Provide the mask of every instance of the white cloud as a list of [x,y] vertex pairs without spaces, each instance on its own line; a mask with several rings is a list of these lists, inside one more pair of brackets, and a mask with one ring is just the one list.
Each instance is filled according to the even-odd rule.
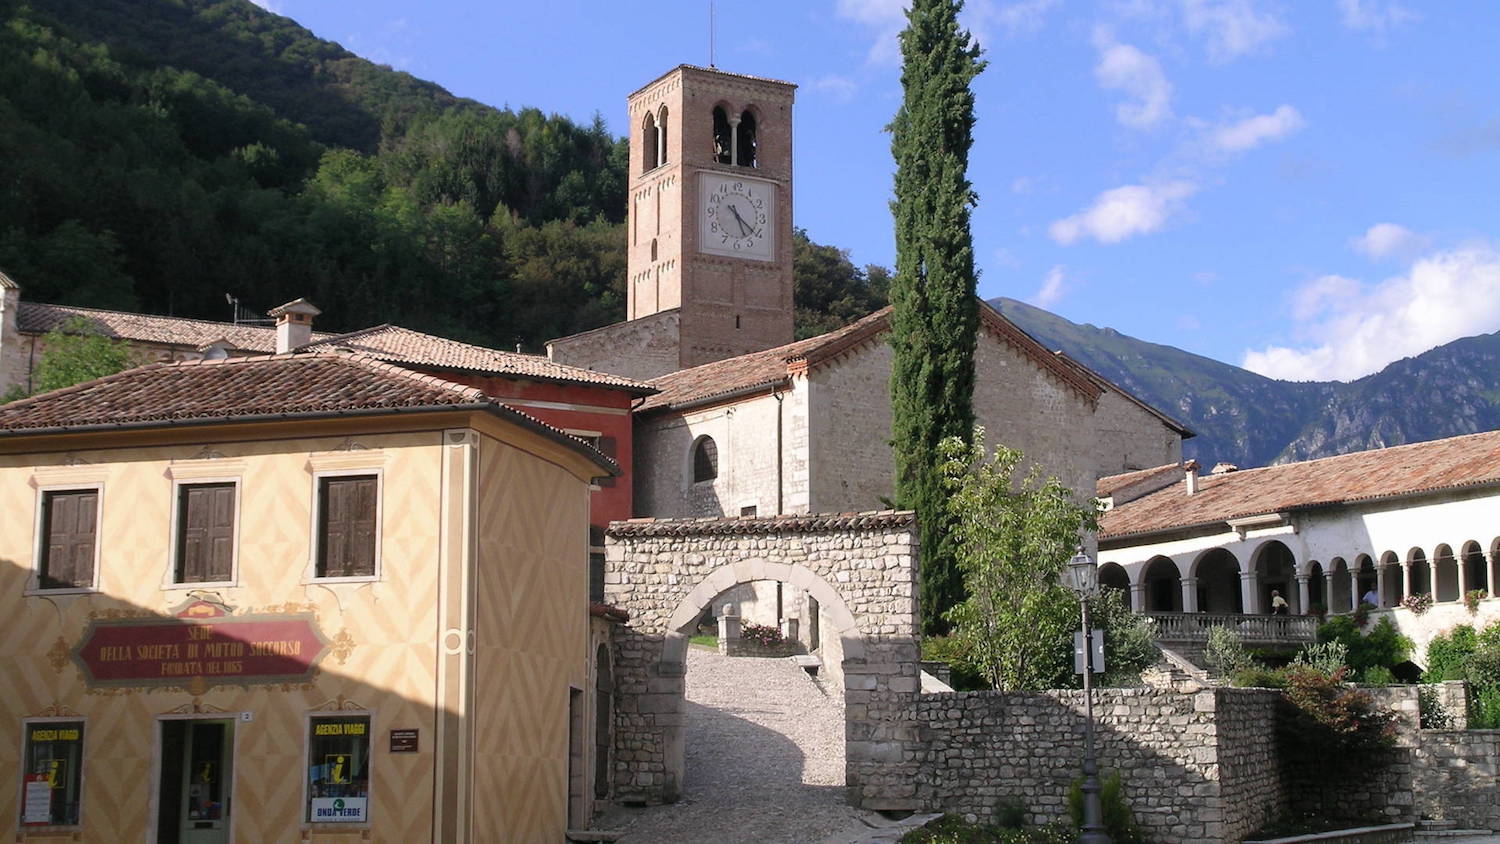
[[1062,265],[1055,265],[1049,271],[1044,278],[1042,285],[1030,299],[1030,303],[1040,308],[1049,308],[1063,297],[1066,292],[1066,268]]
[[1116,116],[1121,124],[1135,129],[1151,129],[1172,115],[1170,103],[1172,88],[1157,60],[1132,45],[1113,43],[1107,34],[1096,34],[1095,42],[1100,54],[1094,73],[1098,82],[1106,90],[1122,91],[1134,101],[1119,103],[1116,107]]
[[1250,150],[1268,141],[1279,140],[1303,128],[1307,123],[1298,110],[1290,105],[1283,104],[1270,114],[1256,115],[1215,128],[1210,135],[1213,146],[1221,152],[1236,153]]
[[996,3],[989,0],[979,0],[971,5],[976,32],[986,31],[992,27],[999,27],[1008,35],[1013,36],[1037,33],[1045,24],[1048,13],[1059,4],[1060,0],[1020,0],[1008,3]]
[[1352,30],[1368,32],[1378,36],[1403,24],[1418,20],[1420,16],[1392,0],[1338,0],[1337,4],[1339,8],[1343,25]]
[[1404,256],[1408,257],[1427,246],[1429,239],[1398,224],[1392,223],[1378,223],[1373,225],[1363,234],[1351,239],[1350,246],[1356,251],[1372,259],[1380,259],[1392,256]]
[[1289,29],[1273,10],[1258,8],[1256,0],[1180,0],[1183,21],[1189,32],[1206,39],[1208,56],[1215,61],[1227,61],[1258,50],[1267,43],[1286,34]]
[[1138,235],[1159,231],[1172,216],[1180,211],[1183,201],[1197,191],[1198,185],[1184,180],[1158,184],[1127,185],[1102,192],[1090,207],[1072,216],[1055,221],[1049,228],[1049,235],[1061,245],[1070,245],[1085,237],[1091,237],[1102,243],[1116,243]]
[[1242,366],[1269,377],[1293,380],[1350,380],[1378,371],[1391,362],[1464,337],[1500,329],[1500,255],[1491,244],[1477,244],[1433,253],[1414,262],[1406,274],[1367,287],[1347,279],[1319,278],[1293,295],[1294,317],[1301,335],[1326,339],[1320,344],[1301,347],[1277,346],[1245,352]]
[[836,102],[845,103],[851,101],[858,87],[854,81],[840,75],[830,74],[815,80],[811,85],[814,89],[826,94]]

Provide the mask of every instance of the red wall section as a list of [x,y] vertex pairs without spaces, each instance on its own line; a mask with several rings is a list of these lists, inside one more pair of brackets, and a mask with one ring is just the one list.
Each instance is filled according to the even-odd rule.
[[[591,525],[603,529],[610,521],[628,519],[633,515],[632,450],[632,420],[630,409],[635,397],[629,392],[611,388],[561,384],[500,377],[468,375],[446,370],[442,376],[454,382],[474,387],[499,400],[515,399],[514,408],[555,427],[567,430],[596,431],[601,433],[601,449],[619,463],[624,475],[611,480],[606,479],[591,497]],[[557,403],[568,407],[540,407],[524,403],[528,401]]]

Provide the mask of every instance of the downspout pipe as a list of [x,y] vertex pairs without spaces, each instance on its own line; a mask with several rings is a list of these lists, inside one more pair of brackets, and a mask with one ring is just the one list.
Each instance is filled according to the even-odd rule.
[[783,452],[783,418],[785,394],[773,386],[772,396],[777,402],[776,438],[776,515],[784,515]]

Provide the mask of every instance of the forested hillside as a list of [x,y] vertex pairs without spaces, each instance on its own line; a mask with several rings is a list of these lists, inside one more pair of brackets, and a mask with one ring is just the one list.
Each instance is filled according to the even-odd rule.
[[[245,0],[48,0],[0,7],[0,267],[24,285],[28,299],[221,319],[227,317],[226,292],[259,310],[304,295],[325,308],[320,328],[345,329],[388,321],[497,346],[538,348],[542,340],[620,320],[624,312],[626,146],[598,118],[588,127],[534,108],[501,110],[455,97],[434,84],[370,63]],[[834,274],[810,279],[799,326],[837,324],[879,304],[880,292],[837,251],[800,242],[798,266]],[[601,102],[623,91],[600,91]]]

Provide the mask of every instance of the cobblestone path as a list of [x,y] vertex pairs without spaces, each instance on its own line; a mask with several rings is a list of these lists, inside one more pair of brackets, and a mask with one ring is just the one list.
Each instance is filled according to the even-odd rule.
[[636,809],[617,809],[597,826],[628,830],[621,844],[675,844],[679,842],[713,842],[759,844],[850,841],[870,832],[880,817],[846,805],[843,788],[844,718],[841,700],[830,697],[800,669],[785,659],[730,658],[693,646],[687,656],[685,772],[684,798],[674,805]]

